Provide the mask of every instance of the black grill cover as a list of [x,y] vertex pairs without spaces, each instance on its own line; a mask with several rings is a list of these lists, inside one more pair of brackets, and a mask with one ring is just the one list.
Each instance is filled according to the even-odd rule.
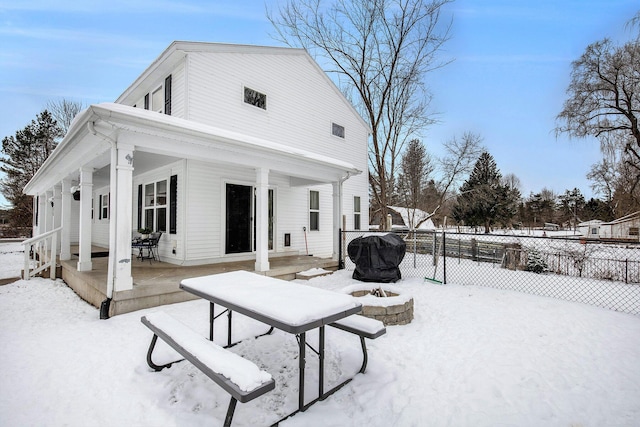
[[347,250],[349,257],[356,267],[352,277],[357,280],[365,282],[375,282],[386,283],[395,282],[401,279],[401,274],[399,266],[404,257],[406,249],[406,244],[404,240],[397,235],[389,233],[390,234],[371,235],[354,239],[349,244]]

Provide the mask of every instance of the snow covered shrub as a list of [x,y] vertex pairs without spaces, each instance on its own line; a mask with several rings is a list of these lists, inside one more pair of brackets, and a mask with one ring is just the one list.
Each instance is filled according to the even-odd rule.
[[536,249],[532,249],[528,252],[526,268],[526,271],[530,271],[539,274],[548,271],[548,266],[546,261],[540,253]]

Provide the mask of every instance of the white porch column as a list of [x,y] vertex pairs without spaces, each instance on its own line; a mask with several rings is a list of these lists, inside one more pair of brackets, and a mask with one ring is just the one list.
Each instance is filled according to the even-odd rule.
[[341,226],[342,210],[342,181],[332,182],[333,194],[332,193],[333,198],[333,235],[332,239],[333,245],[333,251],[332,256],[333,260],[339,260],[340,239],[339,232]]
[[53,192],[54,191],[50,190],[45,192],[44,200],[45,198],[44,211],[44,225],[43,232],[47,232],[53,230],[53,205],[52,207],[53,199]]
[[268,187],[269,169],[263,168],[258,168],[256,172],[256,252],[255,271],[268,271],[270,267],[268,257]]
[[[61,214],[62,210],[62,206],[61,183],[54,185],[53,192],[53,220],[52,229],[58,229],[62,224],[62,218]],[[60,251],[60,240],[58,237],[56,251],[59,255]]]
[[77,266],[77,271],[92,271],[91,250],[91,243],[92,223],[91,214],[93,186],[92,180],[93,178],[93,168],[83,166],[80,170],[80,204],[79,227],[79,260]]
[[132,179],[133,173],[133,146],[119,143],[112,147],[111,178],[111,194],[115,196],[112,200],[112,214],[110,220],[110,251],[108,281],[107,297],[112,297],[112,291],[121,291],[133,289],[133,281],[131,273],[131,248],[133,183]]
[[71,200],[72,196],[70,192],[71,186],[71,180],[67,178],[62,181],[61,208],[61,226],[62,226],[60,242],[60,260],[70,260],[71,258],[70,242],[71,212]]
[[46,232],[46,212],[47,194],[43,193],[38,196],[37,203],[38,207],[38,211],[37,216],[38,214],[37,223],[38,223],[37,230],[37,236]]

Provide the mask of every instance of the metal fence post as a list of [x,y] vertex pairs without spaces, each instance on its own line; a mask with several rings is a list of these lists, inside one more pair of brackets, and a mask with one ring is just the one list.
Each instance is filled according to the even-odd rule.
[[447,285],[445,284],[447,283],[446,276],[447,278],[446,271],[447,273],[446,264],[446,233],[443,228],[443,240],[442,244],[443,252],[443,284]]
[[339,244],[338,253],[339,260],[338,261],[338,269],[340,270],[345,268],[343,256],[343,243],[344,245],[343,238],[343,232],[341,228],[338,231],[339,236],[338,237]]
[[416,268],[417,248],[417,232],[416,230],[412,230],[413,236],[413,265],[414,269]]

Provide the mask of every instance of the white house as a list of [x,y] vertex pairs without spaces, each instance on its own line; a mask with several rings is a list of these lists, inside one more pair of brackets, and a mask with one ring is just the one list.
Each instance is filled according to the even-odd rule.
[[[36,197],[35,236],[60,227],[60,260],[72,258],[70,247],[76,243],[79,248],[77,271],[92,271],[91,245],[109,249],[108,293],[132,289],[132,235],[143,226],[163,233],[158,249],[162,262],[185,266],[240,260],[255,260],[255,271],[269,271],[269,257],[310,252],[317,256],[337,258],[339,243],[338,231],[345,216],[347,229],[368,228],[367,143],[370,129],[342,94],[304,49],[191,42],[173,42],[114,102],[92,105],[77,116],[65,137],[23,191]],[[79,188],[79,202],[71,196]]]
[[599,229],[599,237],[602,239],[624,239],[637,241],[640,240],[640,210],[612,221],[611,222],[601,223]]
[[600,228],[603,223],[603,220],[592,220],[588,221],[579,223],[577,227],[580,234],[585,237],[590,238],[599,238],[600,232]]
[[414,208],[416,209],[411,208],[392,206],[387,206],[391,211],[396,213],[402,219],[402,225],[394,223],[394,227],[405,228],[413,230],[415,229],[426,230],[434,230],[435,226],[431,218],[431,214],[420,209]]

